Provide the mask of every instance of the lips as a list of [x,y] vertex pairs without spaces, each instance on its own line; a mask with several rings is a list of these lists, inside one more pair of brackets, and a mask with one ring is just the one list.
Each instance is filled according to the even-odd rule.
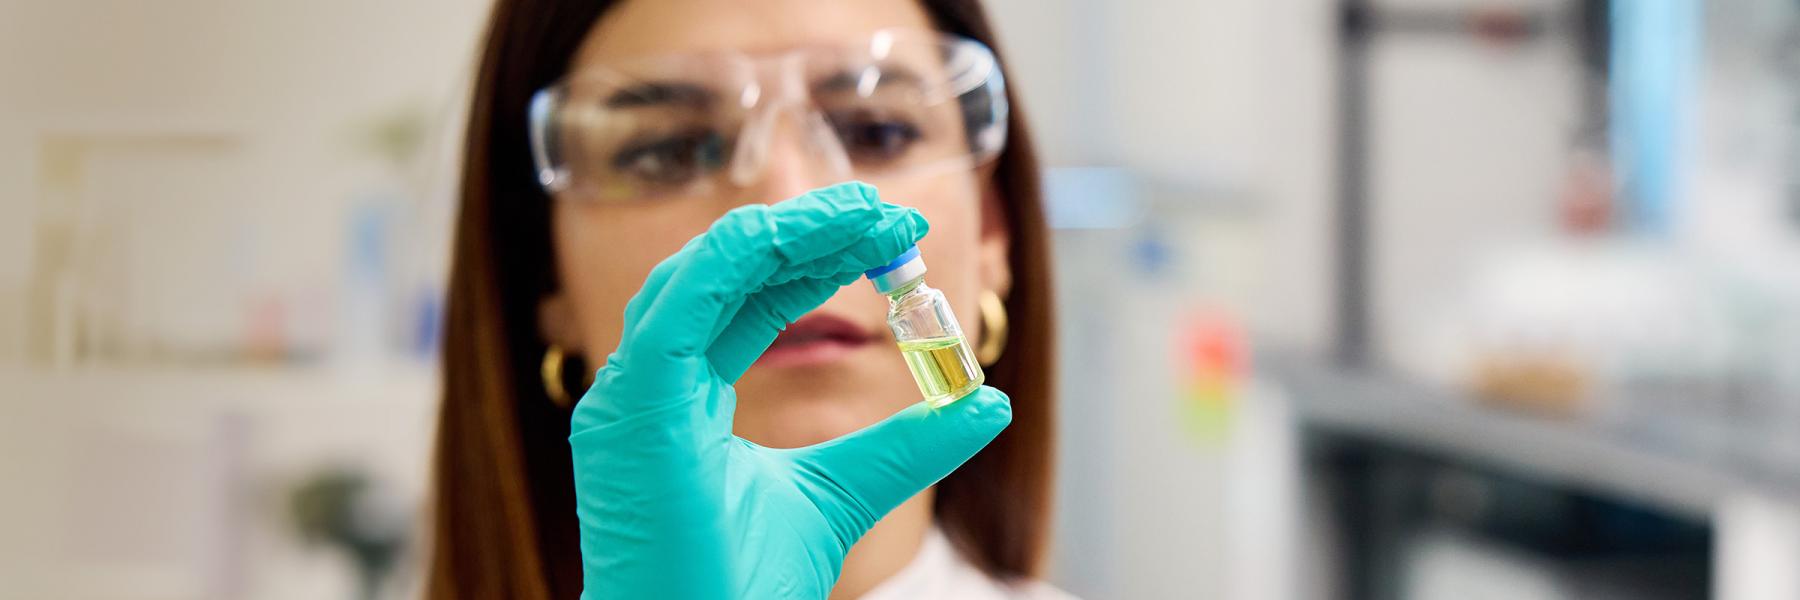
[[792,324],[780,334],[771,346],[755,363],[760,366],[781,367],[814,366],[833,362],[870,343],[875,339],[868,331],[845,319],[827,314],[816,314],[807,316]]

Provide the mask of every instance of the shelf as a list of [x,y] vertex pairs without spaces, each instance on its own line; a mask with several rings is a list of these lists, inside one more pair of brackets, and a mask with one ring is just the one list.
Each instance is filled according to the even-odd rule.
[[427,363],[395,360],[371,368],[337,368],[326,366],[109,366],[60,369],[37,369],[18,366],[0,366],[0,385],[18,405],[58,406],[75,402],[116,406],[177,406],[212,405],[251,408],[285,405],[312,406],[434,406],[436,401],[437,377],[434,368]]
[[1398,378],[1329,367],[1317,361],[1259,355],[1260,367],[1287,386],[1293,398],[1296,417],[1307,428],[1378,441],[1417,451],[1506,470],[1597,495],[1633,501],[1704,519],[1714,516],[1726,500],[1745,493],[1800,504],[1800,472],[1775,473],[1723,456],[1688,453],[1632,439],[1619,433],[1576,421],[1559,421],[1483,408],[1462,394],[1402,381]]

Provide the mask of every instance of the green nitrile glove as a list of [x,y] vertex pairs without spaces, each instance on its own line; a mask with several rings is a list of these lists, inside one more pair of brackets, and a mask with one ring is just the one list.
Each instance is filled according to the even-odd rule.
[[803,449],[774,449],[757,446],[732,434],[736,397],[732,385],[787,325],[826,301],[836,290],[906,250],[924,235],[928,225],[916,211],[881,202],[872,186],[853,182],[825,188],[776,204],[736,208],[655,268],[626,310],[623,338],[572,415],[571,436],[586,599],[826,598],[848,550],[882,515],[954,470],[988,443],[1011,421],[1010,401],[999,391],[985,387],[943,408],[931,409],[921,402],[861,431]]

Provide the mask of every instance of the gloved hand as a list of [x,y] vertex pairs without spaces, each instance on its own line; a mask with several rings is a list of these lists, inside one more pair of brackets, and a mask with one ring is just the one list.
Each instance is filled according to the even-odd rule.
[[885,513],[954,470],[995,437],[1011,421],[1010,401],[999,391],[985,387],[943,408],[931,409],[921,402],[859,432],[802,449],[763,448],[733,435],[734,383],[787,325],[826,301],[836,290],[906,250],[925,234],[928,225],[916,211],[881,202],[871,185],[852,183],[824,188],[775,205],[751,205],[735,209],[654,269],[626,310],[623,338],[573,412],[571,435],[586,599],[825,598],[837,579],[847,550]]

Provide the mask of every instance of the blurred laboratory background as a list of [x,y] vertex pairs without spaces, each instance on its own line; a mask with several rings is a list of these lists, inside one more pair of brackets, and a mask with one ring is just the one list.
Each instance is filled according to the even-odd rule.
[[[1047,578],[1085,599],[1800,599],[1800,93],[1800,2],[1775,0],[990,0],[1014,84],[1048,166],[1064,362],[1056,542]],[[456,153],[483,0],[228,2],[221,0],[0,0],[0,598],[405,598],[417,595]]]

